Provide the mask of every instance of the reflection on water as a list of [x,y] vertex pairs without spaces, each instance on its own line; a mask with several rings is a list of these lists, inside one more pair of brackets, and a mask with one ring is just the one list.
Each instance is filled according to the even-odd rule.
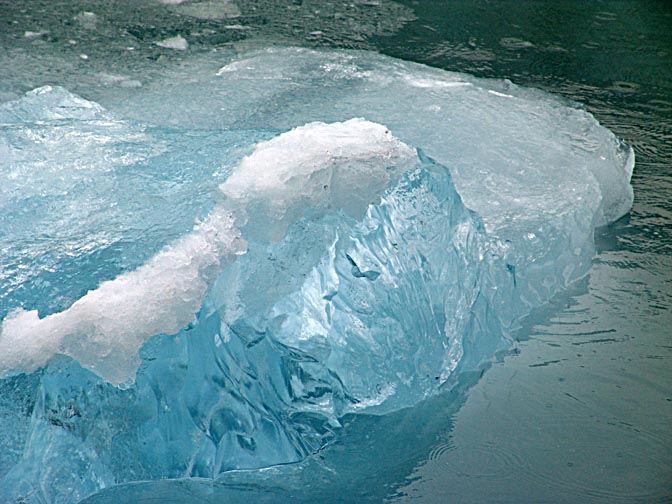
[[669,280],[621,262],[632,254],[613,251],[601,253],[588,281],[554,303],[533,326],[522,332],[527,338],[519,343],[519,353],[492,367],[470,393],[467,402],[456,416],[450,449],[417,465],[412,477],[416,478],[403,489],[406,495],[421,496],[420,502],[445,502],[436,496],[449,496],[448,502],[659,502],[670,490],[670,421],[669,366],[672,350],[668,340],[671,298]]

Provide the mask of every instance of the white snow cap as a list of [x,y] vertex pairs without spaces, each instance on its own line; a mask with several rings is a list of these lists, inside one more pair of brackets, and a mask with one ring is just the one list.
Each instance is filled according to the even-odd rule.
[[339,209],[356,218],[362,217],[368,205],[377,203],[384,191],[406,171],[414,166],[417,161],[415,150],[398,140],[382,125],[361,119],[352,119],[347,121],[328,124],[317,122],[298,127],[266,142],[259,143],[253,153],[244,159],[220,188],[232,206],[244,210],[255,226],[247,226],[246,231],[267,240],[277,240],[283,237],[290,223],[304,216],[315,216]]

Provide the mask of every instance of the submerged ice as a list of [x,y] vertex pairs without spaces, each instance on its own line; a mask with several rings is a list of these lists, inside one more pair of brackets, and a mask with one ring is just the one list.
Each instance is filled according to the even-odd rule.
[[255,468],[301,460],[331,440],[344,414],[363,411],[381,414],[410,406],[456,380],[460,373],[477,370],[509,343],[508,335],[522,317],[589,270],[594,228],[619,218],[631,205],[632,151],[580,108],[537,91],[520,89],[507,82],[481,80],[366,53],[275,49],[249,55],[189,78],[139,92],[111,111],[57,87],[39,88],[17,101],[0,105],[0,303],[0,372],[10,380],[18,373],[39,373],[39,387],[24,447],[22,456],[0,480],[0,497],[39,502],[73,502],[118,482],[191,476],[212,477],[230,469]]

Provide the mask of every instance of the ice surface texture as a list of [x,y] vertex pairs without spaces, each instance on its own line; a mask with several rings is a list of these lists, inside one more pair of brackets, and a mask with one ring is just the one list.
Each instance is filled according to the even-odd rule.
[[344,413],[364,411],[381,414],[413,405],[463,372],[476,370],[509,344],[508,333],[527,312],[589,270],[594,228],[621,216],[631,205],[632,152],[582,109],[539,92],[517,88],[510,83],[480,80],[370,54],[282,49],[252,54],[181,86],[174,82],[124,103],[125,120],[60,88],[41,88],[0,107],[2,176],[0,249],[2,256],[0,368],[5,375],[34,371],[40,378],[22,459],[0,480],[0,497],[39,502],[75,502],[93,492],[119,482],[185,476],[212,477],[228,469],[261,467],[300,460],[330,440]]
[[[341,210],[354,217],[361,217],[370,203],[375,203],[389,183],[413,166],[414,151],[394,138],[382,126],[360,120],[352,120],[345,123],[328,125],[317,123],[298,128],[267,142],[260,143],[252,154],[245,158],[220,188],[226,198],[225,203],[217,206],[188,234],[164,249],[135,271],[125,273],[89,292],[66,310],[40,319],[37,311],[13,310],[1,325],[0,344],[4,351],[0,360],[0,373],[36,370],[56,353],[72,356],[85,366],[115,385],[132,380],[139,364],[136,355],[142,343],[156,334],[174,334],[191,322],[199,309],[207,291],[223,268],[247,248],[234,221],[233,212],[237,213],[239,224],[250,229],[249,234],[276,241],[283,238],[289,225],[304,216],[316,217],[325,213]],[[52,93],[52,89],[43,89],[38,94]]]

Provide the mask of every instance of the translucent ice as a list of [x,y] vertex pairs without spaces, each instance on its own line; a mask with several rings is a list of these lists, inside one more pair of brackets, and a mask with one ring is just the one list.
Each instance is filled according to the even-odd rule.
[[186,236],[164,249],[137,270],[123,274],[90,291],[66,310],[40,319],[37,310],[26,311],[20,308],[11,312],[4,320],[0,329],[0,372],[30,372],[42,366],[56,353],[72,356],[83,366],[92,370],[111,383],[118,384],[131,380],[139,364],[137,353],[141,345],[152,336],[163,333],[173,334],[193,320],[209,287],[223,266],[244,250],[244,243],[234,225],[231,215],[216,208]]
[[[368,52],[320,51],[291,48],[274,48],[244,55],[214,71],[218,64],[208,61],[214,73],[169,81],[148,94],[136,94],[121,105],[126,114],[159,124],[178,124],[189,127],[257,127],[261,124],[283,130],[316,120],[334,122],[360,116],[385,125],[401,140],[411,145],[422,146],[427,154],[450,167],[456,183],[468,206],[481,214],[490,232],[515,233],[543,214],[543,219],[556,214],[562,205],[578,207],[597,203],[596,224],[602,225],[618,218],[630,209],[632,196],[629,180],[633,164],[631,151],[578,105],[533,89],[519,88],[510,82],[474,78],[468,75],[449,72]],[[600,195],[580,199],[588,186],[599,189]],[[171,99],[171,108],[164,107],[167,99]]]
[[[541,303],[555,291],[585,271],[592,255],[593,228],[614,221],[628,211],[633,201],[629,182],[634,164],[633,152],[578,105],[533,89],[520,88],[509,82],[474,78],[366,52],[320,51],[289,48],[275,48],[244,55],[197,80],[167,82],[153,93],[136,95],[123,103],[124,112],[132,117],[141,109],[143,118],[159,124],[178,124],[188,127],[248,128],[263,125],[283,130],[312,121],[341,121],[360,116],[387,126],[400,141],[423,149],[426,154],[450,168],[456,186],[466,205],[481,216],[489,234],[507,246],[506,257],[521,281],[518,288],[529,290],[523,296],[530,305]],[[170,111],[162,104],[172,99]]]
[[352,120],[341,124],[314,123],[295,129],[267,142],[260,143],[252,154],[247,156],[219,188],[227,198],[226,202],[212,210],[189,234],[167,247],[138,269],[124,274],[90,291],[66,310],[40,319],[36,310],[17,309],[6,317],[0,328],[0,373],[34,371],[57,353],[70,355],[111,383],[118,384],[132,379],[139,363],[136,355],[142,343],[158,333],[174,334],[193,320],[210,286],[223,268],[245,250],[245,243],[235,225],[231,212],[236,212],[251,235],[276,241],[283,238],[289,225],[302,217],[323,215],[340,209],[354,217],[361,217],[370,203],[375,203],[389,183],[414,165],[414,151],[392,137],[383,126],[360,120]]
[[576,105],[504,82],[481,80],[366,53],[275,49],[224,62],[205,59],[201,73],[134,90],[113,112],[56,87],[41,88],[0,107],[0,319],[0,366],[5,374],[36,371],[30,384],[37,392],[24,445],[7,450],[24,454],[0,481],[0,496],[9,500],[73,502],[102,488],[125,481],[185,477],[213,477],[229,469],[263,467],[300,460],[328,443],[346,413],[385,413],[409,406],[476,370],[509,344],[508,334],[527,313],[589,270],[595,227],[620,217],[631,205],[632,151]]

